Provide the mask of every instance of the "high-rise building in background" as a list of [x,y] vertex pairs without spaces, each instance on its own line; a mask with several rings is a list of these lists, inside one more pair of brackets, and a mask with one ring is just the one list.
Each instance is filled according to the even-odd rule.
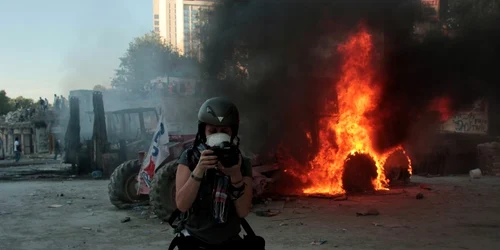
[[199,0],[195,1],[187,0],[153,0],[153,23],[154,31],[156,32],[170,44],[174,47],[178,49],[181,53],[186,55],[191,54],[200,57],[200,42],[198,36],[197,24],[199,24],[200,10],[209,8],[214,4],[214,0]]

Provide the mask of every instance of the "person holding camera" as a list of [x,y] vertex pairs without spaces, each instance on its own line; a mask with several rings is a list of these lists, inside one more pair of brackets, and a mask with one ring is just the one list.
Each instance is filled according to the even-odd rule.
[[242,156],[238,148],[239,144],[238,132],[239,124],[239,112],[236,106],[226,98],[217,97],[209,99],[203,103],[198,113],[198,130],[193,147],[185,151],[180,157],[176,175],[176,206],[183,214],[181,223],[177,229],[180,234],[177,244],[179,250],[188,249],[263,249],[264,241],[261,237],[256,236],[241,238],[239,234],[241,230],[242,219],[248,215],[251,209],[252,193],[252,170],[250,161]]

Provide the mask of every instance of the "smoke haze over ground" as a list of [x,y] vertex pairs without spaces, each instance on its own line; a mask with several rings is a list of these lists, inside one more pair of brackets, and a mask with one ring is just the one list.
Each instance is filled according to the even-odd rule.
[[[378,129],[375,139],[377,150],[387,149],[407,141],[417,118],[429,111],[429,106],[435,98],[448,97],[451,101],[450,112],[471,104],[476,98],[496,96],[498,92],[496,70],[499,53],[499,29],[494,20],[483,21],[479,26],[466,27],[453,39],[434,34],[419,40],[413,35],[413,26],[420,16],[421,6],[415,1],[255,1],[225,1],[216,8],[211,17],[211,25],[207,26],[208,42],[205,46],[204,58],[207,72],[214,79],[224,76],[230,84],[213,89],[213,95],[225,94],[236,101],[248,123],[242,125],[243,144],[258,152],[272,152],[281,142],[300,161],[305,162],[310,155],[305,131],[315,133],[318,116],[332,111],[324,110],[325,102],[335,100],[334,86],[337,80],[341,61],[336,51],[337,45],[345,41],[349,34],[356,32],[361,22],[373,36],[376,51],[380,57],[375,66],[378,71],[376,80],[383,85],[382,96],[375,112],[369,115]],[[245,71],[232,66],[240,62],[248,70],[249,80],[245,80]],[[426,125],[434,124],[438,119],[431,119]]]

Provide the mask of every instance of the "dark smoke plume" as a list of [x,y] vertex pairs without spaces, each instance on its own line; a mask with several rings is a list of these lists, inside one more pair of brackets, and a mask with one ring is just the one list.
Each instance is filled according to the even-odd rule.
[[425,113],[433,99],[445,96],[450,98],[454,110],[472,103],[477,97],[496,96],[498,87],[495,88],[496,60],[500,52],[497,20],[484,21],[480,26],[463,27],[461,32],[452,39],[440,34],[430,34],[425,37],[415,37],[414,24],[421,20],[422,7],[418,1],[401,0],[387,1],[352,0],[336,1],[221,1],[209,15],[209,24],[202,27],[201,35],[208,41],[204,45],[204,63],[207,74],[213,80],[225,79],[220,86],[212,89],[214,95],[227,95],[237,102],[246,121],[242,126],[242,144],[254,152],[263,153],[273,152],[282,144],[300,162],[305,162],[313,155],[316,149],[310,145],[304,133],[311,132],[314,141],[320,116],[331,114],[332,110],[325,110],[326,102],[335,101],[334,85],[337,81],[341,59],[336,51],[338,43],[343,43],[349,35],[358,30],[359,25],[364,25],[374,37],[376,49],[381,59],[377,65],[378,75],[377,80],[383,84],[383,94],[377,110],[371,115],[378,130],[376,140],[378,149],[383,150],[407,141],[415,118]]

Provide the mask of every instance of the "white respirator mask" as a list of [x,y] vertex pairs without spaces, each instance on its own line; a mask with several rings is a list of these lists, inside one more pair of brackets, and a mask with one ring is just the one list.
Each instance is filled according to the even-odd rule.
[[207,140],[206,144],[210,147],[217,146],[215,145],[219,145],[223,142],[229,142],[231,141],[231,137],[228,134],[224,133],[217,133],[207,136]]

